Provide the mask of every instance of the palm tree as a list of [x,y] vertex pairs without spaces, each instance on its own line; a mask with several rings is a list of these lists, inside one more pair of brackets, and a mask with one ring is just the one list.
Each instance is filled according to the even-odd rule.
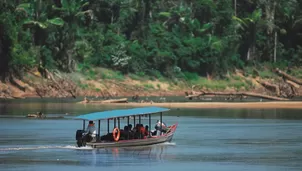
[[73,50],[74,44],[77,40],[77,36],[81,39],[80,31],[79,30],[79,25],[81,24],[81,20],[83,17],[86,24],[94,18],[93,11],[88,8],[90,3],[86,0],[60,0],[59,2],[52,6],[52,9],[55,14],[59,16],[67,23],[62,30],[58,30],[58,36],[56,40],[54,40],[56,54],[54,55],[56,60],[61,68],[66,71],[70,72],[74,71],[75,67],[75,60],[73,57]]
[[243,31],[243,35],[248,47],[247,55],[246,59],[247,61],[253,58],[256,50],[255,46],[256,44],[256,36],[257,26],[259,23],[261,19],[262,13],[261,9],[258,9],[254,11],[250,17],[245,18],[241,18],[234,16],[233,17],[234,20],[238,22],[237,28]]
[[45,30],[51,25],[59,26],[63,26],[64,25],[64,21],[59,17],[54,17],[50,19],[48,18],[47,13],[47,9],[50,4],[47,4],[47,2],[40,0],[35,0],[28,3],[24,3],[20,4],[16,7],[16,11],[18,12],[22,12],[24,13],[26,18],[24,18],[23,22],[23,26],[26,28],[30,28],[34,34],[33,35],[33,39],[36,45],[41,45],[44,43],[41,39],[46,32]]

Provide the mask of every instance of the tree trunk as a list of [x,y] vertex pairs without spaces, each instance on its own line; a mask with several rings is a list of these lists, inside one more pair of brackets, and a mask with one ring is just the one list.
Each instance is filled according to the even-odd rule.
[[274,46],[274,63],[276,63],[277,59],[276,55],[277,57],[277,31],[275,31],[275,35]]
[[247,53],[247,57],[246,59],[248,62],[250,58],[250,54],[251,48],[249,48]]
[[249,48],[247,53],[247,57],[246,60],[248,61],[256,58],[254,57],[256,56],[255,53],[256,52],[255,45],[253,44],[251,44]]
[[[265,11],[266,21],[268,22],[267,31],[268,37],[267,44],[269,55],[270,62],[271,61],[275,61],[275,57],[273,60],[272,47],[273,49],[272,43],[273,45],[273,41],[276,47],[276,43],[273,38],[274,37],[273,34],[275,22],[275,12],[277,4],[276,0],[267,0],[265,4]],[[275,56],[275,48],[274,50],[274,58]],[[276,36],[275,34],[275,38],[276,40]]]
[[281,92],[280,94],[280,89],[277,85],[271,84],[271,83],[259,80],[255,80],[266,88],[270,90],[273,89],[274,89],[274,90],[276,94],[276,96],[280,96]]
[[237,16],[237,0],[234,0],[234,16]]
[[296,83],[292,81],[288,80],[284,81],[289,84],[293,87],[299,89],[297,88],[301,88],[299,87],[301,86]]
[[300,80],[290,75],[289,75],[286,73],[282,71],[278,68],[276,68],[275,71],[276,73],[284,77],[284,78],[294,82],[300,85],[302,85],[302,80]]
[[9,66],[10,60],[11,60],[9,55],[11,43],[11,41],[8,35],[6,34],[5,33],[5,28],[4,24],[0,23],[0,55],[1,59],[0,68],[0,81],[4,81],[8,75],[9,71]]
[[260,98],[272,100],[285,101],[289,100],[289,99],[277,97],[261,94],[249,92],[200,92],[198,93],[197,93],[193,95],[186,96],[186,98],[199,97],[199,96],[208,95],[213,95],[230,96],[240,96],[238,97],[248,96]]

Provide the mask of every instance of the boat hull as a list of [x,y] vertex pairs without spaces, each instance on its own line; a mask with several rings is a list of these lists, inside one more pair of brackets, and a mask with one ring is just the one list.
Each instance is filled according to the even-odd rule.
[[177,124],[171,126],[171,130],[167,133],[160,136],[154,136],[149,138],[141,139],[126,140],[122,140],[117,142],[87,142],[86,145],[94,148],[104,148],[121,147],[131,147],[142,146],[146,146],[150,145],[159,144],[167,142],[171,142],[173,138],[173,136],[176,130],[177,126]]

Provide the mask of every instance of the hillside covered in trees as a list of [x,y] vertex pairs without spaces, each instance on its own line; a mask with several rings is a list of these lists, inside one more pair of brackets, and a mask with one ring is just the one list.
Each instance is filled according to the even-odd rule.
[[258,67],[265,63],[280,67],[299,67],[302,63],[302,2],[297,0],[222,0],[218,1],[212,0],[42,0],[0,0],[0,74],[3,83],[12,77],[22,78],[27,71],[36,67],[43,76],[48,71],[56,70],[66,73],[71,73],[78,71],[84,72],[96,67],[108,68],[126,74],[135,74],[143,76],[190,79],[196,75],[210,77],[216,79],[225,79],[227,74],[238,69],[244,69],[248,66]]

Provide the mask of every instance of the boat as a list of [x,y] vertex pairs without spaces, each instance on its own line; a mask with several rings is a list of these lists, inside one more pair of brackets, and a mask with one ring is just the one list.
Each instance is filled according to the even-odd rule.
[[[170,126],[165,125],[162,121],[162,117],[163,113],[171,110],[167,108],[155,107],[142,107],[140,108],[122,109],[112,110],[100,112],[91,113],[75,117],[74,119],[83,120],[83,128],[76,131],[76,139],[78,147],[87,146],[94,148],[101,148],[124,147],[128,147],[145,146],[163,143],[167,142],[171,142],[174,134],[178,125],[178,122]],[[136,133],[131,130],[127,131],[119,129],[121,125],[120,122],[121,119],[127,119],[127,125],[130,125],[129,121],[130,117],[133,117],[133,125],[139,125],[141,124],[142,117],[148,117],[149,124],[148,127],[151,128],[151,118],[152,114],[160,114],[159,125],[155,131],[148,128],[147,136],[137,132]],[[98,127],[96,137],[90,140],[85,139],[85,127],[86,121],[98,121]],[[107,134],[102,136],[100,134],[100,125],[101,121],[107,121]],[[110,121],[113,121],[113,128],[112,132],[110,132]],[[138,124],[136,123],[138,117]]]
[[[32,118],[47,119],[60,119],[64,118],[64,116],[60,116],[48,115],[47,116],[44,114],[40,112],[35,113],[37,114],[31,113],[33,114],[27,114],[26,117],[28,118]],[[67,115],[67,114],[68,113],[64,114]]]
[[115,99],[101,100],[90,100],[85,97],[83,101],[77,103],[128,103],[128,99],[127,98]]
[[43,113],[39,112],[35,113],[37,114],[27,114],[27,116],[25,117],[32,118],[45,118],[46,117]]

